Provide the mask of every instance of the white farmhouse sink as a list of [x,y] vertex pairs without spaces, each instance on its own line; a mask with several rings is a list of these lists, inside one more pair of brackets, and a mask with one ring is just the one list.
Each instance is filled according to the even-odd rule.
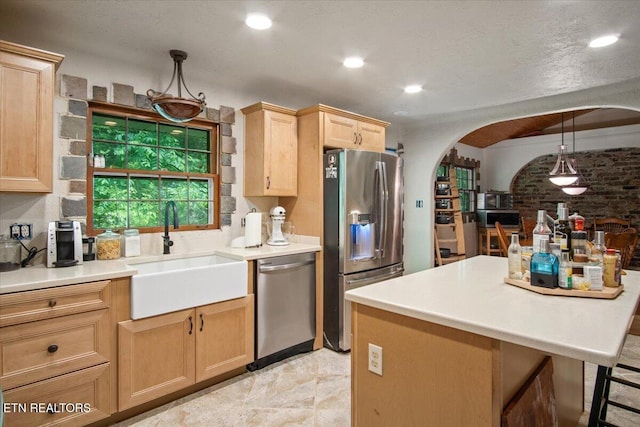
[[215,255],[199,257],[167,260],[142,263],[133,265],[139,272],[132,276],[131,287],[131,316],[133,320],[203,305],[247,296],[248,271],[246,261],[240,261],[222,257]]

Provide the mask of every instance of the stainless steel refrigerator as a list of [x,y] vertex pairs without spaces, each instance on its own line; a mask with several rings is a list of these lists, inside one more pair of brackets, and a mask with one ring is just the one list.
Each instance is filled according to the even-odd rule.
[[348,290],[403,275],[403,160],[396,156],[384,153],[345,149],[326,151],[324,158],[324,346],[339,351],[346,351],[351,349],[351,304],[344,299],[344,293]]

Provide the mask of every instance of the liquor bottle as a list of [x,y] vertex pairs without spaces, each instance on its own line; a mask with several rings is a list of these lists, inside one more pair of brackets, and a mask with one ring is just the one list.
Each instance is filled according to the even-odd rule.
[[538,286],[550,288],[558,288],[558,281],[559,263],[557,257],[550,253],[549,239],[548,235],[540,236],[540,251],[533,254],[531,261],[531,279],[530,284],[533,286]]
[[552,233],[546,222],[546,210],[538,210],[537,215],[537,223],[533,231],[533,253],[540,252],[540,242],[542,237],[546,236],[548,241],[549,237]]
[[508,248],[508,277],[511,279],[522,279],[523,275],[522,268],[522,251],[521,247],[519,243],[519,234],[515,232],[511,234],[511,243]]
[[559,287],[565,289],[572,289],[572,266],[571,262],[569,258],[569,249],[563,249],[561,255],[559,267],[558,282]]
[[561,250],[570,249],[570,244],[571,230],[569,225],[568,216],[568,208],[561,208],[559,213],[558,222],[555,231],[554,242],[559,243]]

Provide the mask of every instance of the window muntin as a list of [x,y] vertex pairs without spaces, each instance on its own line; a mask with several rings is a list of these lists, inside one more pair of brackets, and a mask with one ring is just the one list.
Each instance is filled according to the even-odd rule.
[[[461,211],[464,212],[475,212],[475,169],[456,166],[455,168],[456,174],[456,184],[458,189]],[[436,176],[449,176],[449,165],[440,164],[437,168],[436,172]]]
[[91,117],[90,148],[94,155],[104,155],[106,168],[89,168],[90,195],[88,228],[92,231],[108,228],[138,228],[142,231],[159,231],[164,222],[164,207],[167,201],[172,200],[176,202],[181,229],[219,228],[218,200],[217,149],[217,127],[213,124],[209,126],[168,124],[157,119],[102,111],[92,111]]

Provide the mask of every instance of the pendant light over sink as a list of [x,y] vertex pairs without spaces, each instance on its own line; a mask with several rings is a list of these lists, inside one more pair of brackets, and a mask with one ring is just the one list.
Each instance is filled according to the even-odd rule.
[[[555,165],[549,174],[549,179],[554,185],[563,186],[569,185],[575,182],[578,178],[577,172],[569,158],[567,152],[567,147],[564,143],[564,114],[561,112],[561,144],[559,147],[558,157]],[[575,129],[573,131],[575,135]]]
[[[200,114],[204,109],[206,105],[204,93],[200,92],[197,98],[188,90],[182,72],[182,63],[187,59],[187,52],[179,50],[170,50],[170,55],[174,61],[174,68],[171,80],[165,91],[161,93],[149,88],[147,92],[147,97],[156,111],[165,118],[173,122],[188,122]],[[167,93],[176,78],[177,73],[177,98]],[[191,97],[192,98],[182,98],[182,86]]]

